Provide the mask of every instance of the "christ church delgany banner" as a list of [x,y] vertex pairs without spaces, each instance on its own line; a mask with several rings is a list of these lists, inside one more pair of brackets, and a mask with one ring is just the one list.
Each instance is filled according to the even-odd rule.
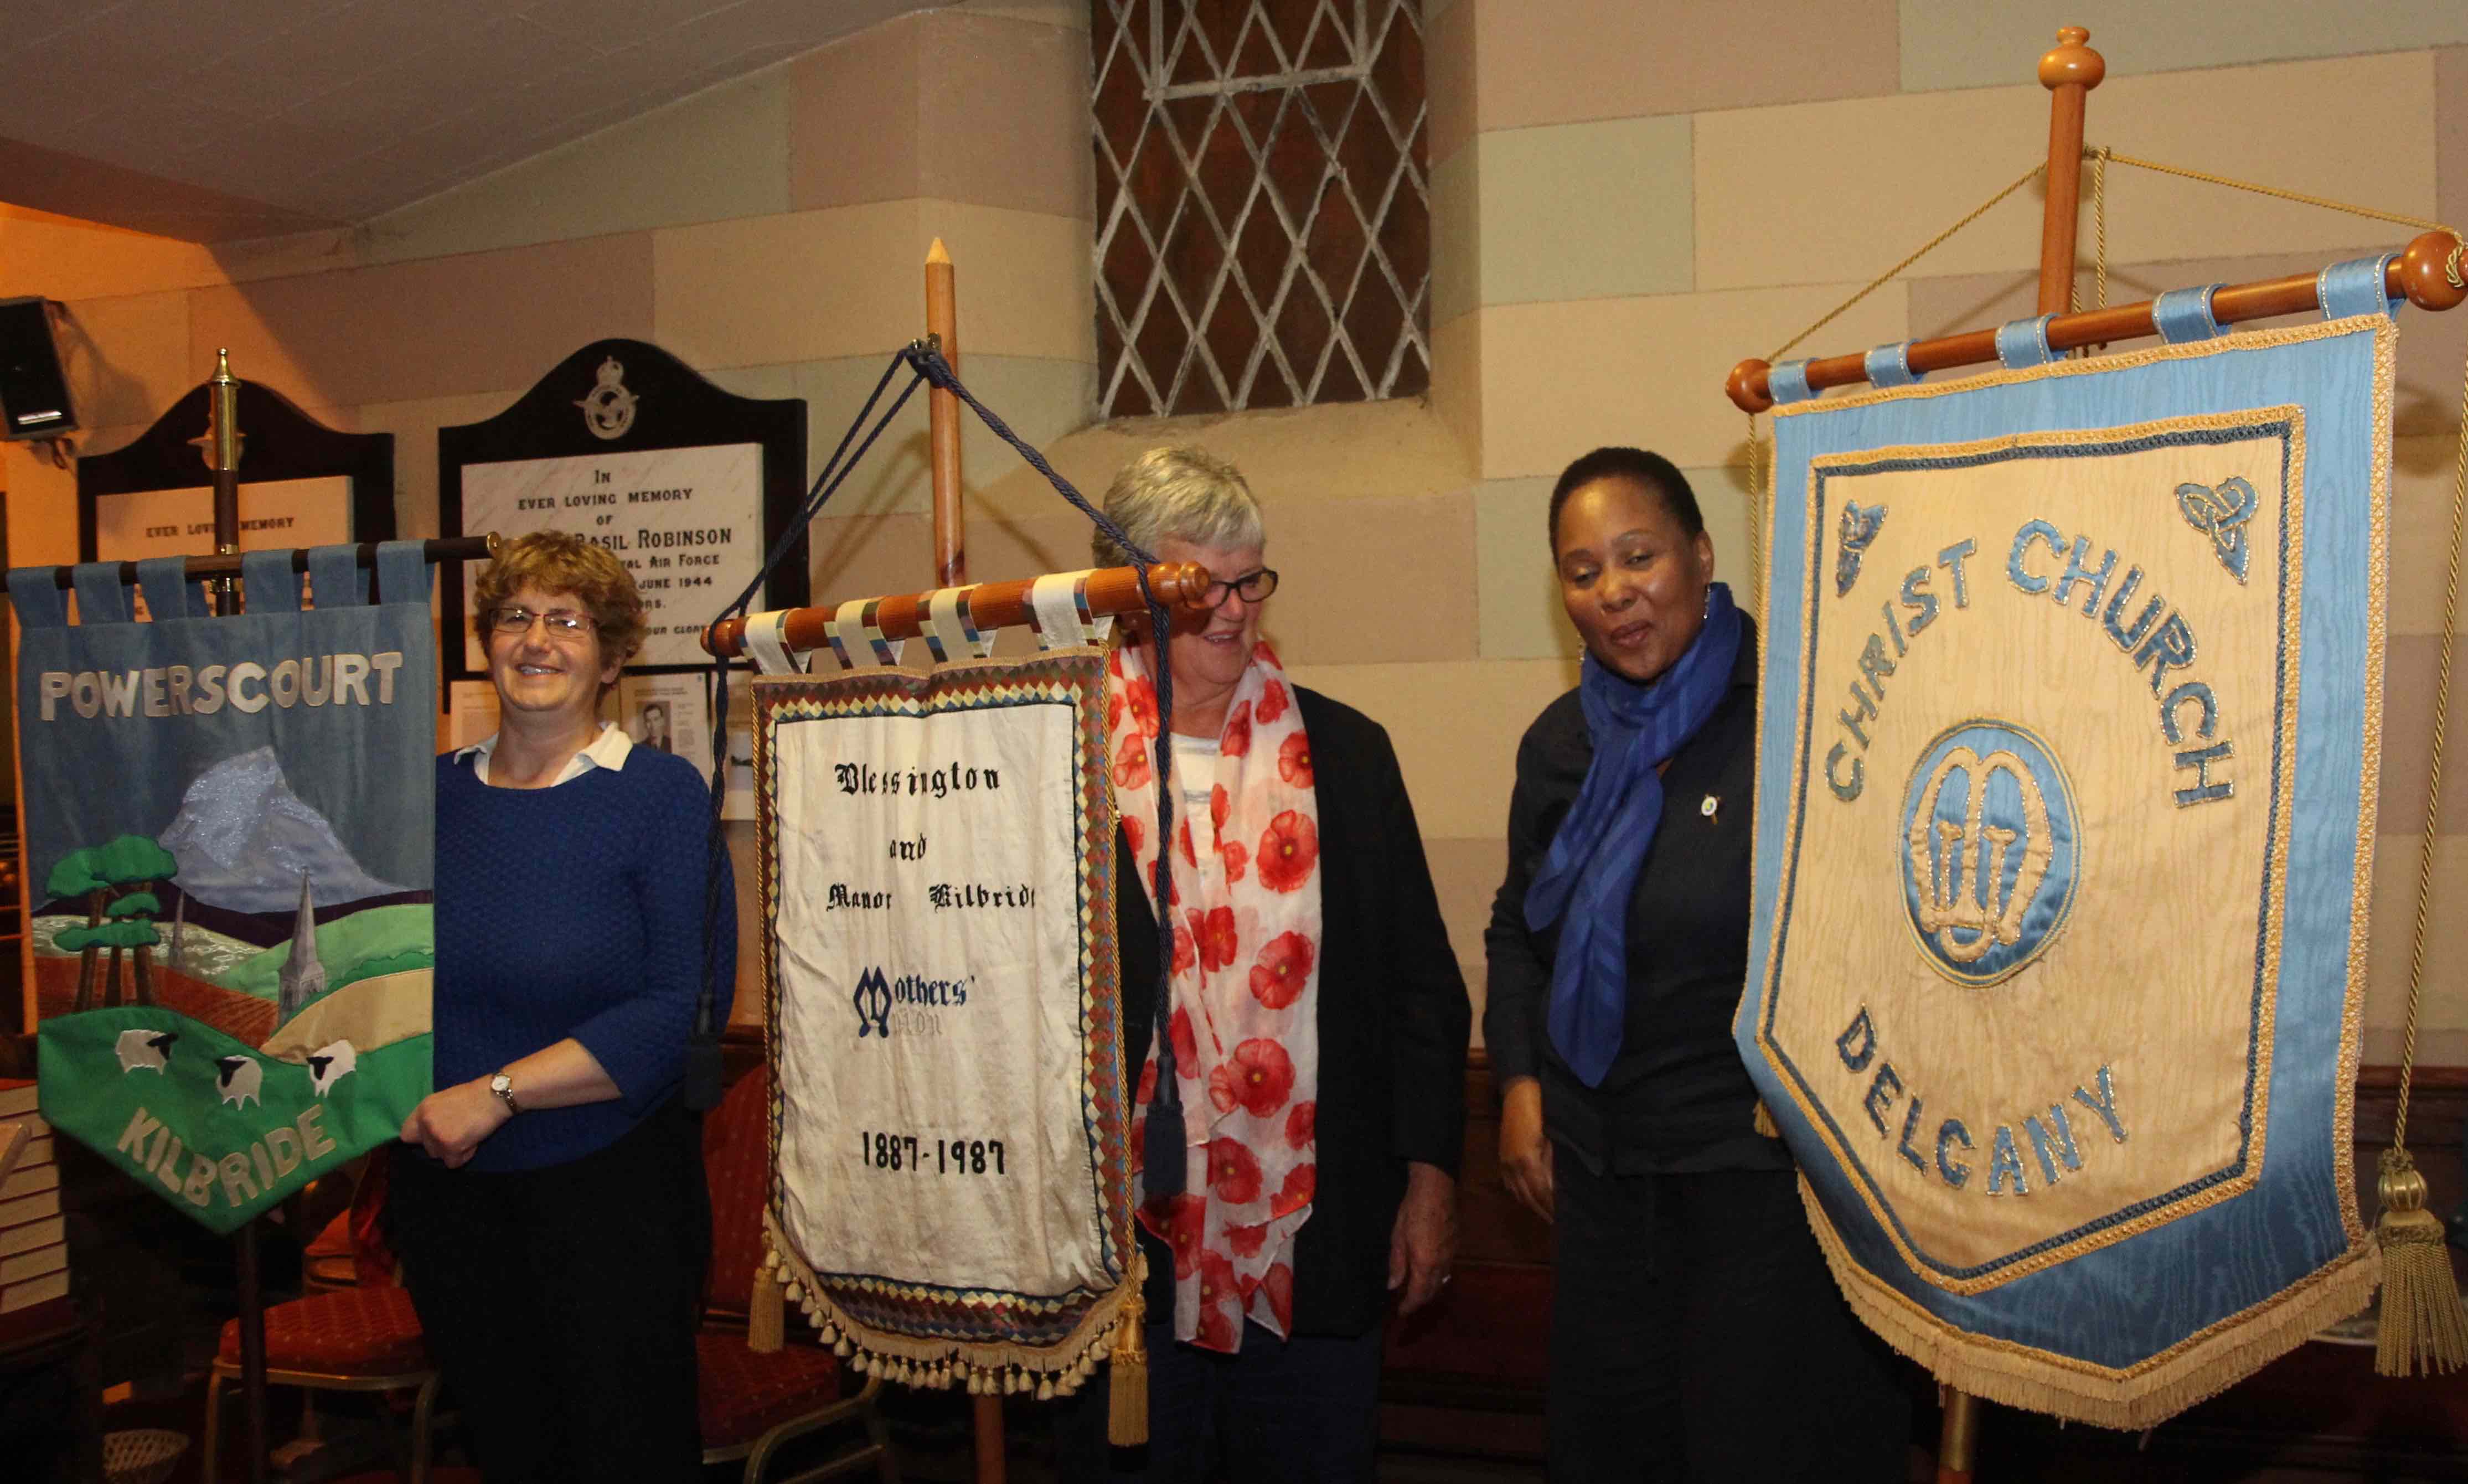
[[313,610],[305,611],[289,551],[247,554],[244,613],[212,618],[177,557],[138,563],[149,621],[134,622],[118,562],[76,567],[74,623],[50,567],[14,569],[8,580],[21,628],[17,698],[37,996],[40,1102],[46,1119],[208,1227],[231,1231],[318,1176],[391,1138],[429,1085],[435,662],[427,565],[418,542],[380,546],[376,596],[348,545],[309,552]]
[[1812,1217],[1841,1286],[1867,1323],[1952,1385],[1991,1400],[2114,1427],[2147,1427],[2221,1389],[2369,1300],[2380,1267],[2353,1191],[2350,1101],[2364,978],[2378,762],[2393,323],[2380,313],[1791,405],[1776,412],[1750,974],[1737,1041],[1802,1170]]
[[1053,1391],[1073,1388],[1104,1355],[1134,1267],[1114,938],[1114,818],[1104,757],[1104,662],[1095,649],[1069,648],[1017,661],[959,660],[927,673],[883,666],[826,676],[768,675],[756,681],[756,767],[766,928],[766,1009],[776,1100],[776,1181],[766,1220],[788,1296],[865,1368],[912,1384]]

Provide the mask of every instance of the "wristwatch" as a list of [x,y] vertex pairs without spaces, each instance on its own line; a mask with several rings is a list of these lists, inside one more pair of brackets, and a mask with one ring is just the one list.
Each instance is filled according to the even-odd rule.
[[508,1072],[500,1070],[489,1079],[489,1089],[503,1103],[510,1114],[517,1114],[523,1110],[514,1094],[512,1078]]

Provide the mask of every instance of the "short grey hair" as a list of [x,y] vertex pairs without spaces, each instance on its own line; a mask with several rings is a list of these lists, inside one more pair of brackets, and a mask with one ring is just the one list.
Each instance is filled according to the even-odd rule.
[[[1227,462],[1192,448],[1168,447],[1148,450],[1124,468],[1111,482],[1103,502],[1105,513],[1135,545],[1154,554],[1161,540],[1172,538],[1221,549],[1266,545],[1262,509],[1239,470]],[[1098,566],[1131,565],[1132,557],[1100,529],[1092,535],[1092,549]]]

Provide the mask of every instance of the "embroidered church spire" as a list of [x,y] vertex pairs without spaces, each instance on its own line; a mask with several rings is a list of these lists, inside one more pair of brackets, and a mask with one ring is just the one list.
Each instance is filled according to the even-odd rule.
[[309,1001],[327,991],[327,973],[318,957],[308,872],[301,873],[301,894],[289,956],[279,974],[279,1020],[288,1020]]

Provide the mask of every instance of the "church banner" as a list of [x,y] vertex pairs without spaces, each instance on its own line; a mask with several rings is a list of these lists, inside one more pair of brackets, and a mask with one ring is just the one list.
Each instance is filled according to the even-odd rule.
[[1866,1322],[1950,1384],[1991,1400],[2114,1427],[2147,1427],[2228,1385],[2370,1299],[2380,1267],[2353,1191],[2351,1099],[2365,975],[2380,731],[2393,324],[2378,315],[1794,404],[1776,412],[1777,472],[1769,549],[1751,964],[1736,1039],[1802,1170],[1810,1214],[1841,1286]]
[[137,564],[150,620],[134,622],[118,562],[77,567],[74,623],[50,567],[14,569],[8,578],[21,630],[17,699],[38,1024],[39,1089],[45,1118],[206,1226],[228,1232],[334,1167],[392,1138],[430,1084],[435,659],[427,565],[417,542],[380,545],[377,598],[349,545],[310,550],[316,607],[304,612],[290,551],[247,554],[244,614],[211,618],[177,557]]
[[1115,820],[1104,758],[1103,657],[1081,647],[1017,661],[960,660],[928,673],[884,666],[824,677],[766,676],[755,681],[755,755],[766,925],[766,1016],[773,1069],[775,1180],[766,1219],[783,1283],[828,1337],[860,1352],[861,1365],[912,1384],[1068,1391],[1103,1358],[1134,1262],[1114,924]]

